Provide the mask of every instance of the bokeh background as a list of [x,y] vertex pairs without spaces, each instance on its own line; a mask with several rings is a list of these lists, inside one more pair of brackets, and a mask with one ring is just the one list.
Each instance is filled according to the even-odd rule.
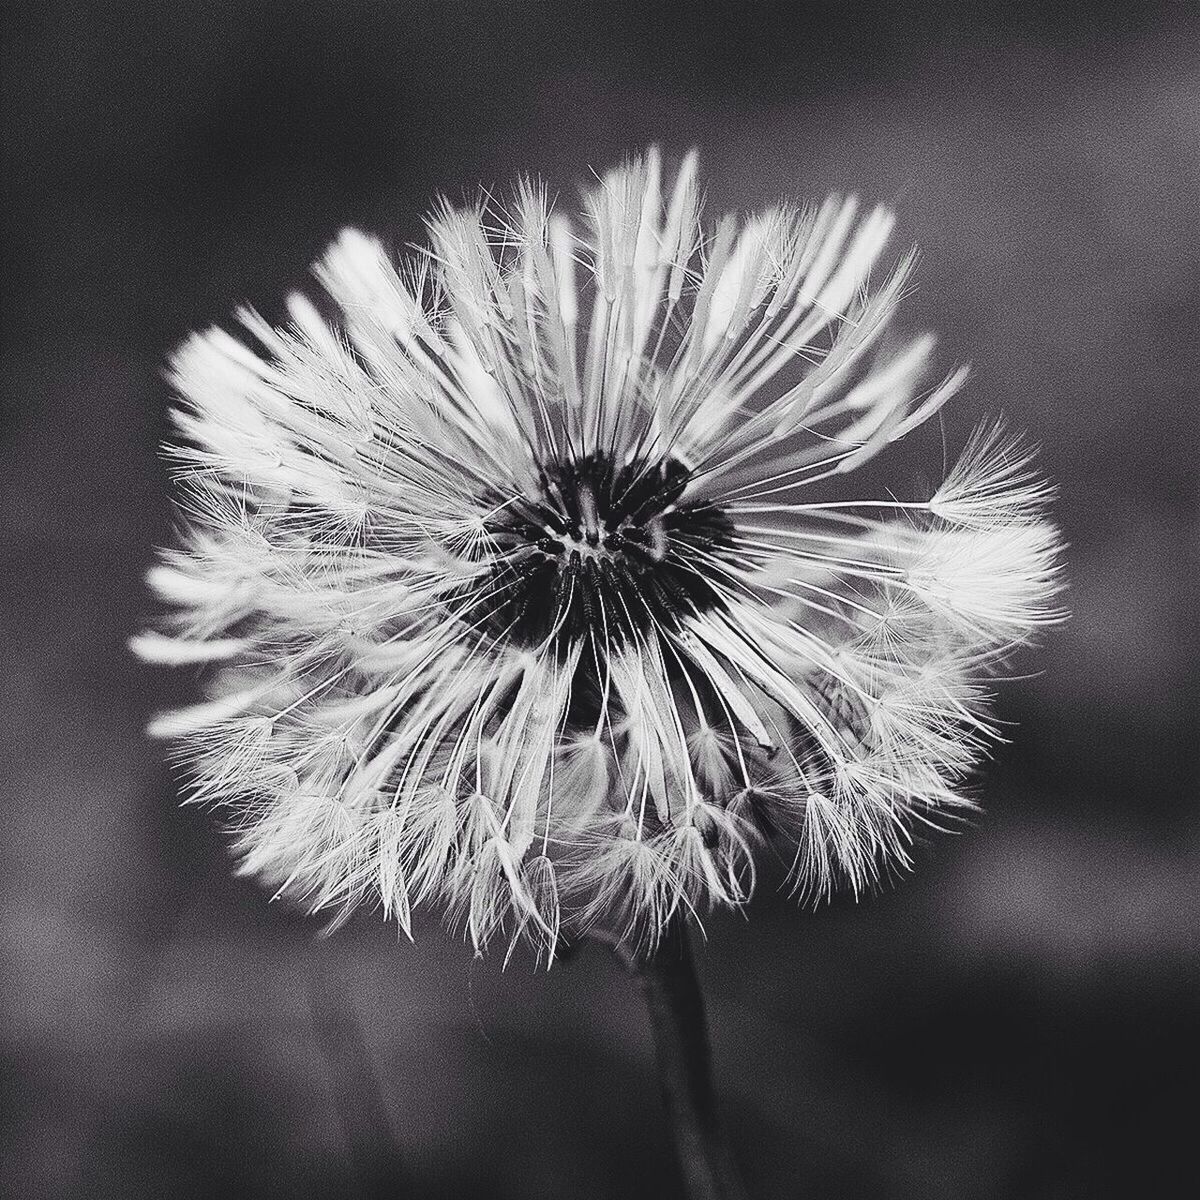
[[[672,155],[700,146],[714,210],[851,189],[899,207],[902,242],[924,247],[906,324],[940,330],[945,361],[973,360],[974,383],[942,424],[953,448],[983,413],[1001,411],[1033,430],[1060,488],[1074,619],[1022,662],[998,707],[1011,732],[980,788],[987,811],[969,831],[922,846],[915,875],[872,896],[806,913],[767,892],[744,918],[713,918],[702,955],[721,1087],[753,1196],[943,1200],[1194,1194],[1200,1009],[1200,791],[1197,787],[1197,466],[1200,377],[1200,18],[1191,7],[998,4],[970,19],[941,0],[890,3],[536,3],[531,0],[201,0],[188,4],[47,1],[3,17],[4,275],[0,458],[0,1191],[15,1197],[678,1197],[639,998],[614,961],[590,948],[551,974],[472,955],[428,919],[414,947],[369,916],[318,943],[317,927],[231,875],[223,835],[209,815],[179,808],[171,777],[140,732],[147,715],[189,684],[134,664],[123,644],[151,609],[139,577],[171,525],[157,445],[165,430],[164,356],[183,335],[249,300],[272,315],[326,241],[346,222],[411,241],[430,197],[543,172],[569,203],[588,171],[654,141]],[[937,475],[943,448],[935,428],[892,469]],[[392,1145],[368,1124],[373,1087],[384,1105]]]

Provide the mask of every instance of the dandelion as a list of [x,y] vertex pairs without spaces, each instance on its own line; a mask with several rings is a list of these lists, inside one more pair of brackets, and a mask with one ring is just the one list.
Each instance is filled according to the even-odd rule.
[[336,920],[366,901],[409,930],[419,904],[446,909],[479,949],[497,936],[529,939],[551,956],[563,932],[599,928],[648,952],[682,917],[749,900],[764,847],[781,852],[800,896],[861,889],[909,860],[916,830],[952,820],[971,804],[965,785],[989,738],[985,684],[1009,651],[1058,618],[1058,535],[1042,516],[1051,491],[1032,469],[1030,447],[1000,424],[981,429],[931,497],[847,499],[844,478],[936,414],[966,379],[960,368],[931,384],[932,337],[900,341],[888,331],[909,279],[912,255],[881,267],[894,217],[845,197],[706,223],[693,153],[669,180],[655,150],[601,176],[575,218],[557,210],[542,187],[523,181],[506,204],[441,205],[428,220],[428,244],[396,262],[375,239],[346,230],[314,270],[339,313],[333,321],[296,295],[280,328],[243,310],[243,341],[215,329],[188,340],[171,363],[182,537],[148,576],[172,614],[133,644],[146,660],[203,671],[204,699],[156,719],[151,731],[177,741],[196,799],[226,810],[244,869]]

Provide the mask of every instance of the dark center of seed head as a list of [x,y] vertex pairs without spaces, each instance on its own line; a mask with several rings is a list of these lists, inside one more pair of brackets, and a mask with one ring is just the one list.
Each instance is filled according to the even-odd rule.
[[732,525],[720,507],[707,503],[681,503],[689,472],[678,460],[617,466],[607,455],[598,454],[542,467],[539,494],[500,505],[487,525],[496,551],[483,602],[492,634],[535,646],[550,637],[570,640],[594,630],[597,639],[618,642],[651,627],[674,628],[689,614],[719,605],[723,581],[720,560],[732,552]]

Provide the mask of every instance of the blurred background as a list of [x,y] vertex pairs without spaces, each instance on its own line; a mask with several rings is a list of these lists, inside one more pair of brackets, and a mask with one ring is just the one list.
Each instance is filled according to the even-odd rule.
[[[1200,17],[1192,6],[999,4],[971,20],[942,0],[891,3],[536,3],[531,0],[204,0],[183,4],[48,1],[4,16],[2,382],[0,399],[0,1192],[15,1197],[678,1197],[639,997],[607,954],[588,948],[548,976],[518,958],[505,972],[426,920],[414,947],[369,915],[322,942],[317,927],[231,874],[223,835],[211,815],[185,809],[142,724],[189,683],[133,663],[124,642],[151,610],[140,576],[171,522],[157,445],[165,430],[164,357],[183,335],[250,301],[271,315],[339,227],[355,222],[400,244],[418,238],[428,201],[538,171],[571,204],[579,182],[633,148],[701,149],[713,211],[849,189],[899,208],[901,237],[924,248],[905,326],[939,330],[944,360],[975,363],[970,390],[944,417],[944,439],[957,448],[981,414],[1002,411],[1033,431],[1061,491],[1074,616],[1002,691],[998,708],[1011,733],[980,785],[985,811],[970,830],[920,847],[915,875],[866,898],[806,912],[767,890],[744,918],[714,917],[702,954],[720,1083],[752,1196],[951,1200],[1193,1194],[1200,989],[1200,818],[1196,584],[1200,361]],[[354,1102],[377,1074],[395,1148],[357,1132]],[[941,471],[942,438],[931,428],[898,460],[899,487]]]

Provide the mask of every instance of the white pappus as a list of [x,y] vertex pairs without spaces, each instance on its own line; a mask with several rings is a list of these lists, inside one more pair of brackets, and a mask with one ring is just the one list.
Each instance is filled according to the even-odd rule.
[[763,847],[781,850],[797,891],[819,897],[841,882],[856,890],[908,858],[914,828],[970,806],[962,787],[989,738],[984,684],[1008,650],[1057,617],[1059,538],[1042,515],[1052,491],[1031,468],[1032,450],[998,424],[980,430],[931,498],[844,500],[841,478],[932,417],[964,382],[963,369],[927,385],[933,338],[885,338],[910,272],[911,255],[874,281],[894,219],[883,207],[862,214],[854,197],[705,223],[694,153],[668,181],[654,150],[602,175],[575,219],[555,210],[542,186],[522,181],[507,205],[442,206],[428,219],[429,244],[397,264],[375,239],[346,230],[315,269],[341,315],[329,323],[305,297],[293,296],[282,328],[242,311],[243,341],[216,329],[189,339],[172,361],[182,538],[148,575],[170,614],[132,644],[150,662],[205,667],[206,698],[155,719],[151,732],[174,740],[191,774],[191,796],[227,811],[244,868],[336,917],[372,900],[407,931],[418,903],[443,904],[480,948],[499,930],[547,948],[591,923],[651,944],[674,913],[747,901]]

